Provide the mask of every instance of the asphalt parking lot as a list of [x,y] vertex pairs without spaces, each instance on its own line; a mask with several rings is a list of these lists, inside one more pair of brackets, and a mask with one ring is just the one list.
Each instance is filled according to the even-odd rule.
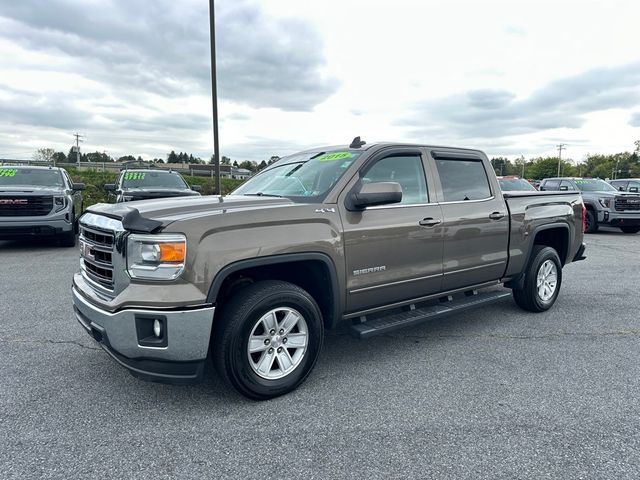
[[135,379],[97,347],[72,317],[70,279],[78,266],[77,251],[34,243],[0,242],[0,478],[364,478],[639,478],[640,470],[640,235],[625,235],[613,230],[588,236],[588,260],[567,266],[560,298],[550,313],[525,314],[509,298],[477,311],[362,342],[340,333],[330,333],[315,371],[306,383],[290,395],[266,402],[252,402],[225,388],[211,372],[203,385],[184,387],[148,383]]

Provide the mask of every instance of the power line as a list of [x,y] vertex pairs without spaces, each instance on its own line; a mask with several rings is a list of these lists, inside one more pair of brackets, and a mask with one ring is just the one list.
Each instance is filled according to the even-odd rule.
[[85,141],[80,139],[86,137],[77,133],[76,133],[72,135],[75,137],[76,143],[76,152],[77,166],[79,169],[80,165],[80,152],[79,143]]

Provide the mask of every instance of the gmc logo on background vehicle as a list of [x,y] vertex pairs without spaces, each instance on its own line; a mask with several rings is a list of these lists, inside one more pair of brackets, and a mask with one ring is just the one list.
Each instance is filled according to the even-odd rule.
[[0,205],[27,205],[28,203],[28,199],[0,199]]

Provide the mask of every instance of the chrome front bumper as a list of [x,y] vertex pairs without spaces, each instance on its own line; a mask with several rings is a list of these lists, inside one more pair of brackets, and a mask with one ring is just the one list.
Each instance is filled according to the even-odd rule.
[[[130,370],[134,375],[150,380],[172,383],[192,383],[202,378],[204,363],[207,357],[215,307],[174,310],[126,309],[112,313],[97,307],[84,298],[78,289],[72,287],[75,317],[81,325],[116,361]],[[145,339],[144,324],[157,318],[162,322],[164,339],[158,346],[152,346]]]

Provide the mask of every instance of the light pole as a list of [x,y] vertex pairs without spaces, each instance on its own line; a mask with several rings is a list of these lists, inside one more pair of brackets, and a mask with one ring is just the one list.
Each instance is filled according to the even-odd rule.
[[215,11],[214,0],[209,0],[210,34],[211,71],[212,97],[213,129],[214,155],[215,185],[215,194],[221,195],[220,174],[220,161],[218,131],[218,116],[217,93],[216,49],[215,46]]
[[557,147],[559,154],[558,169],[557,173],[557,177],[560,177],[561,167],[561,156],[562,150],[566,148],[566,145],[564,144],[558,144]]

